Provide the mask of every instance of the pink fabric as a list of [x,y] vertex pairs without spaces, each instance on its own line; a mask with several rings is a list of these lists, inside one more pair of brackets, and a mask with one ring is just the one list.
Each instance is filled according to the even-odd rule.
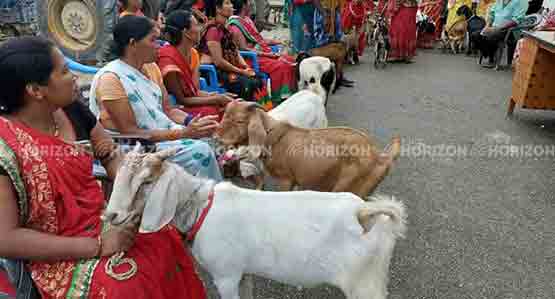
[[208,30],[206,33],[206,40],[209,41],[221,42],[222,39],[224,35],[224,33],[216,28],[217,27],[213,27],[209,29]]

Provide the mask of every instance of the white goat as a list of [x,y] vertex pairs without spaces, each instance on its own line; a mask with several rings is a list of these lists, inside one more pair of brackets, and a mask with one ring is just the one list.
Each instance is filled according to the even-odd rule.
[[[155,231],[172,220],[167,216],[175,214],[173,221],[181,232],[188,232],[201,218],[202,212],[208,207],[208,213],[197,234],[192,247],[193,254],[200,263],[212,276],[222,299],[239,299],[241,277],[245,274],[253,274],[293,285],[310,287],[325,283],[339,287],[349,299],[385,299],[387,294],[388,270],[396,239],[404,234],[406,213],[403,204],[391,199],[376,197],[374,201],[366,202],[351,193],[329,193],[309,191],[287,192],[267,192],[243,189],[228,183],[216,184],[212,181],[192,176],[177,165],[163,161],[173,153],[168,150],[153,154],[142,154],[135,151],[127,155],[117,175],[109,204],[102,218],[114,225],[120,225],[132,217],[144,212],[141,225],[141,231]],[[249,294],[245,284],[241,284],[242,294]],[[211,192],[214,196],[211,207],[209,205]]]
[[328,120],[326,114],[326,109],[324,105],[325,99],[313,91],[311,90],[300,90],[275,108],[268,112],[270,116],[281,121],[286,121],[295,126],[308,129],[313,128],[326,128],[328,125]]
[[324,99],[324,105],[326,105],[329,94],[334,90],[336,82],[336,71],[335,64],[328,58],[320,56],[304,58],[299,64],[298,83],[299,90],[310,90],[319,95]]

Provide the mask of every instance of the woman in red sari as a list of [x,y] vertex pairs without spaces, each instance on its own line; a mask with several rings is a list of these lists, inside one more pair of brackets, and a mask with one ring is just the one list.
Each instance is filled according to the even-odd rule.
[[[102,298],[119,299],[188,298],[201,299],[206,297],[203,285],[195,273],[191,256],[185,249],[177,231],[169,226],[156,233],[148,234],[137,234],[137,222],[123,229],[110,228],[103,225],[100,219],[104,206],[104,195],[92,174],[93,158],[99,159],[113,178],[120,162],[120,157],[114,149],[111,139],[85,106],[73,100],[76,77],[68,70],[61,52],[48,41],[33,37],[10,40],[0,47],[0,86],[9,87],[0,89],[0,257],[25,260],[42,298]],[[124,250],[127,256],[137,263],[137,272],[127,280],[117,281],[105,273],[105,265],[110,255]],[[85,148],[75,142],[89,140],[91,147]],[[114,272],[126,271],[128,266],[122,266]]]
[[341,24],[343,32],[346,33],[350,32],[352,30],[356,30],[359,32],[358,49],[358,55],[362,57],[367,41],[366,33],[363,27],[367,18],[367,13],[374,11],[374,4],[373,0],[347,0],[342,9],[341,18]]
[[239,14],[230,17],[227,22],[227,28],[232,34],[235,42],[241,50],[252,50],[256,51],[260,70],[270,76],[272,89],[271,96],[272,102],[279,103],[289,97],[296,89],[296,79],[294,63],[294,59],[290,56],[276,53],[272,53],[271,45],[278,45],[282,43],[275,40],[266,40],[261,36],[256,27],[254,22],[250,19],[250,8],[247,0],[232,0],[235,13]]
[[386,0],[387,2],[386,14],[390,19],[390,29],[389,27],[391,49],[388,54],[389,61],[400,61],[408,63],[412,63],[412,59],[416,54],[417,39],[416,28],[416,16],[418,8],[417,0]]
[[196,20],[189,11],[177,10],[168,15],[165,26],[165,30],[170,43],[158,50],[158,63],[164,79],[164,83],[169,93],[175,96],[178,103],[184,106],[182,110],[195,116],[200,114],[205,115],[217,115],[219,122],[223,115],[223,111],[227,103],[232,99],[226,95],[210,94],[204,92],[199,89],[199,76],[200,58],[198,53],[193,47],[200,41],[200,29]]

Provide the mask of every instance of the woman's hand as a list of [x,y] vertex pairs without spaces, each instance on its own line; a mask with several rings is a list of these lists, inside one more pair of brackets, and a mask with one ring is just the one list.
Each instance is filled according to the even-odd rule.
[[245,68],[247,69],[242,69],[241,71],[241,75],[243,75],[248,77],[252,77],[256,76],[256,75],[255,71],[249,68]]
[[212,135],[214,131],[219,125],[217,121],[218,116],[215,115],[203,116],[198,115],[193,118],[189,124],[184,130],[184,137],[189,138],[196,139],[206,137],[208,137]]
[[130,249],[134,245],[135,237],[138,231],[138,223],[135,222],[121,228],[117,227],[112,228],[101,235],[101,242],[100,255],[101,257],[110,256],[116,253],[126,251]]
[[230,102],[233,100],[232,98],[224,94],[220,95],[219,95],[217,99],[218,105],[224,107]]

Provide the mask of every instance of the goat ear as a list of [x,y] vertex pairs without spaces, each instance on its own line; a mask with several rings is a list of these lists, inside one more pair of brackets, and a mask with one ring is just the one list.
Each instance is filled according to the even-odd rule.
[[327,95],[328,94],[334,89],[336,78],[336,74],[335,65],[336,64],[332,63],[330,69],[323,73],[322,77],[320,82],[322,86],[326,91]]
[[179,150],[179,148],[177,147],[171,147],[173,148],[164,149],[155,153],[154,154],[155,157],[163,161],[175,155]]
[[265,144],[267,134],[265,128],[264,123],[262,118],[264,117],[262,111],[255,110],[251,112],[248,126],[249,146],[249,151],[251,155],[250,159],[255,159],[260,157],[262,153],[262,148]]

